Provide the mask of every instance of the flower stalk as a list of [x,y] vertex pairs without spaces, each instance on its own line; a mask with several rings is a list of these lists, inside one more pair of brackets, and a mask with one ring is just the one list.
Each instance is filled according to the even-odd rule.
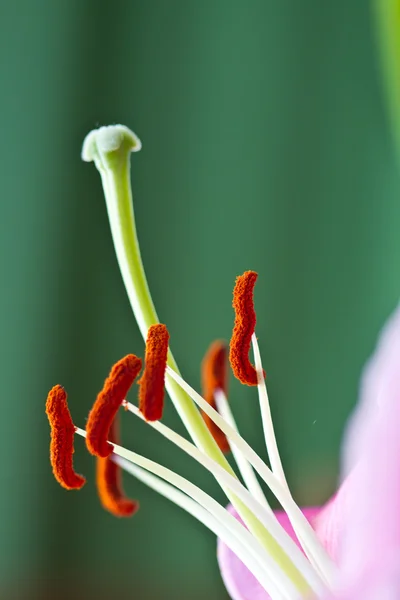
[[374,16],[375,16],[383,82],[383,86],[386,98],[390,123],[398,158],[400,161],[400,4],[399,0],[374,0],[373,4]]
[[[147,338],[148,329],[159,321],[149,288],[142,261],[135,222],[130,177],[130,153],[140,150],[141,144],[137,137],[127,128],[122,126],[100,128],[89,133],[83,144],[82,157],[84,161],[94,161],[101,177],[116,255],[130,303],[136,320],[144,340]],[[197,444],[227,468],[228,463],[216,448],[215,442],[190,399],[171,379],[167,377],[167,390],[188,431]],[[168,352],[168,364],[174,371],[179,372],[177,365],[171,351]]]

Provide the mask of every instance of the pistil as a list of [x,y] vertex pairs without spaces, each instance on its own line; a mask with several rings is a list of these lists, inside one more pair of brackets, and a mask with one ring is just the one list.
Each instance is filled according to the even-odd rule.
[[[83,144],[82,157],[84,161],[94,161],[100,173],[102,181],[116,254],[130,302],[143,338],[146,339],[149,327],[159,322],[147,282],[141,258],[135,223],[130,180],[130,152],[140,150],[141,144],[137,137],[127,128],[121,125],[116,125],[95,130],[88,134]],[[207,428],[199,412],[182,386],[178,385],[171,373],[180,374],[171,351],[169,351],[166,384],[167,390],[183,422],[196,445],[230,474],[235,477],[234,472]],[[271,535],[248,508],[227,488],[220,482],[221,486],[249,529],[268,551],[300,592],[305,593],[310,589],[303,577]],[[256,377],[254,385],[258,384]]]

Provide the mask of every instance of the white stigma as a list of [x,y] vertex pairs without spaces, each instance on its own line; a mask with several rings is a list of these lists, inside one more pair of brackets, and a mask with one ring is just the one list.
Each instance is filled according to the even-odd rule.
[[126,143],[131,152],[136,152],[141,150],[142,146],[141,142],[134,132],[124,125],[113,125],[109,126],[104,126],[91,131],[84,140],[82,148],[81,157],[83,161],[90,162],[98,160],[105,155],[119,150],[122,144]]

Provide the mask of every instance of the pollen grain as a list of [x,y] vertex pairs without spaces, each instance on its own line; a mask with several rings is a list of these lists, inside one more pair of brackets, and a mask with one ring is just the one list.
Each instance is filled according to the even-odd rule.
[[241,381],[241,383],[253,386],[257,385],[257,372],[255,368],[251,363],[249,359],[249,354],[251,342],[251,338],[254,332],[256,323],[256,316],[253,297],[254,288],[258,275],[255,271],[246,271],[242,276],[237,277],[233,294],[233,307],[235,311],[235,322],[230,344],[230,350],[229,359],[235,377]]
[[[212,343],[204,356],[201,369],[202,389],[202,394],[204,398],[211,407],[216,409],[215,394],[216,390],[222,390],[226,395],[227,391],[227,348],[224,342],[217,340]],[[202,411],[203,418],[210,432],[213,436],[219,447],[222,452],[226,453],[230,451],[229,443],[225,435],[206,413]]]
[[[105,509],[115,516],[120,517],[128,517],[133,515],[139,509],[139,503],[126,497],[123,490],[122,483],[122,470],[109,456],[104,458],[97,458],[96,469],[96,479],[97,489],[100,501],[104,509]],[[108,437],[111,442],[119,444],[119,431],[118,414],[116,416],[109,431]]]
[[131,353],[116,363],[113,367],[89,414],[86,427],[87,436],[86,441],[87,447],[90,453],[101,458],[105,458],[112,453],[112,445],[108,443],[109,433],[116,414],[129,390],[141,369],[142,363],[141,359]]
[[48,394],[46,404],[46,412],[51,428],[50,459],[54,475],[56,479],[62,487],[69,490],[82,488],[86,482],[85,478],[74,471],[73,464],[74,442],[75,427],[67,403],[67,394],[62,386],[57,385],[52,388]]
[[142,376],[139,382],[139,407],[144,417],[148,421],[156,421],[161,419],[163,411],[164,399],[165,375],[168,353],[169,334],[166,326],[162,324],[155,324],[150,327],[147,334],[145,360],[145,368]]

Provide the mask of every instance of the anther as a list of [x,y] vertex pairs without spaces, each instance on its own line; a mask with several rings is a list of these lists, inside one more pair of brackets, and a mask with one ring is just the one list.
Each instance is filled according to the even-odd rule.
[[[122,486],[122,470],[109,456],[105,458],[97,458],[96,473],[96,477],[97,489],[100,501],[104,509],[105,509],[115,516],[120,517],[128,517],[133,515],[139,509],[139,503],[125,496]],[[119,444],[118,415],[116,416],[109,431],[109,441]]]
[[108,443],[109,432],[117,412],[129,390],[141,369],[142,363],[141,359],[132,354],[129,354],[116,363],[113,367],[89,414],[86,427],[87,436],[86,441],[87,447],[90,453],[96,456],[104,458],[108,456],[112,453],[112,445]]
[[258,274],[253,271],[247,271],[242,275],[237,277],[233,294],[233,307],[235,311],[235,322],[230,344],[230,352],[229,359],[235,377],[245,384],[252,386],[258,385],[256,368],[251,363],[249,359],[249,354],[252,334],[254,333],[256,322],[256,314],[254,308],[253,293]]
[[[216,410],[215,394],[217,390],[222,390],[226,395],[227,389],[227,348],[224,342],[220,341],[216,341],[211,344],[204,357],[201,370],[202,380],[202,394],[206,401]],[[225,435],[206,413],[202,412],[203,419],[222,452],[226,453],[230,451],[229,443]]]
[[69,490],[82,488],[86,481],[84,477],[75,472],[73,466],[74,440],[75,429],[67,403],[67,394],[62,386],[57,385],[50,390],[47,397],[46,406],[46,412],[51,428],[50,459],[54,475],[61,486]]
[[145,368],[142,376],[139,382],[139,407],[144,417],[148,421],[153,421],[160,420],[163,412],[165,379],[165,372],[167,363],[169,336],[168,330],[164,324],[156,324],[151,326],[148,330],[146,342],[145,363]]

